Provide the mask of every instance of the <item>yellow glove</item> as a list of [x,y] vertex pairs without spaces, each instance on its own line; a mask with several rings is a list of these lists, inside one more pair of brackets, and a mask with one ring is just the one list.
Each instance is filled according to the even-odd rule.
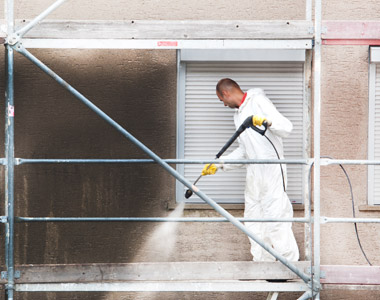
[[265,117],[258,116],[254,115],[256,116],[253,116],[252,121],[253,125],[256,126],[262,126],[263,122],[267,120],[266,119]]
[[203,169],[202,172],[202,176],[209,175],[214,175],[218,169],[215,164],[206,164]]

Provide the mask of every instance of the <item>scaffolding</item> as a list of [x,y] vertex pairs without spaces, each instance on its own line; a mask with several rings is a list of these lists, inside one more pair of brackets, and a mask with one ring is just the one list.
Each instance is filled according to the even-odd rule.
[[[321,289],[332,283],[347,283],[347,278],[333,278],[326,275],[339,269],[340,276],[346,272],[366,273],[367,285],[378,285],[378,268],[343,266],[320,266],[320,228],[322,223],[369,223],[380,223],[380,218],[333,218],[320,216],[320,166],[335,164],[353,164],[380,165],[379,161],[355,161],[320,158],[321,73],[321,51],[322,39],[321,0],[316,0],[314,10],[314,25],[312,19],[312,1],[306,0],[306,20],[289,22],[277,21],[259,22],[239,21],[240,27],[234,21],[129,21],[104,23],[91,21],[65,22],[47,20],[40,22],[66,1],[58,0],[36,18],[16,30],[13,10],[13,0],[5,0],[6,32],[4,39],[6,50],[6,114],[5,157],[1,160],[5,168],[5,216],[1,217],[6,233],[5,245],[7,270],[2,273],[2,282],[5,286],[7,300],[14,299],[14,292],[47,291],[176,291],[271,291],[267,299],[276,299],[279,292],[297,291],[304,293],[299,299],[319,299]],[[305,202],[305,217],[286,219],[256,219],[236,218],[201,191],[195,189],[190,182],[168,164],[215,163],[215,160],[196,160],[162,159],[137,139],[46,65],[29,52],[28,48],[144,49],[307,49],[311,74],[311,51],[313,51],[314,103],[314,157],[309,159],[287,160],[251,160],[225,161],[230,163],[259,164],[279,163],[304,165],[310,178],[313,169],[314,216],[311,215],[311,192],[307,193],[309,200]],[[14,222],[105,222],[230,222],[245,234],[259,244],[279,261],[278,263],[229,262],[126,264],[103,264],[44,266],[14,266]],[[42,163],[79,163],[83,164],[98,163],[156,163],[193,192],[220,214],[222,218],[93,218],[25,217],[14,215],[14,167],[24,164],[38,164]],[[150,159],[27,159],[14,157],[14,51],[23,55],[128,139],[149,155]],[[291,262],[280,255],[244,226],[242,222],[280,222],[299,222],[305,224],[305,244],[306,262]],[[291,282],[257,282],[248,280],[273,279],[297,279]],[[70,22],[69,31],[61,31],[63,25]],[[201,30],[206,24],[210,30],[206,31]],[[360,283],[354,280],[351,287]],[[155,31],[145,30],[154,26]],[[105,26],[110,30],[103,30]]]

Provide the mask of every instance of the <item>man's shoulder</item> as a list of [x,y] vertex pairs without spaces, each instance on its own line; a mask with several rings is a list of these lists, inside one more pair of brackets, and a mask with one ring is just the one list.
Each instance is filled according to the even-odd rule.
[[263,89],[261,88],[251,88],[253,89],[249,89],[247,92],[248,96],[261,95],[265,95],[265,93]]
[[262,107],[264,106],[273,105],[272,101],[267,97],[263,89],[259,88],[254,88],[247,91],[247,101],[245,101],[247,106],[254,107],[258,106]]

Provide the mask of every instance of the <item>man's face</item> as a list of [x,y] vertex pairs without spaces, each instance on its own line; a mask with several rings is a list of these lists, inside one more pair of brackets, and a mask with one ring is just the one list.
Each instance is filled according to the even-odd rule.
[[230,107],[231,108],[236,108],[236,105],[234,101],[233,100],[231,93],[227,90],[223,90],[222,93],[220,93],[217,91],[216,93],[221,102],[223,102],[224,106]]

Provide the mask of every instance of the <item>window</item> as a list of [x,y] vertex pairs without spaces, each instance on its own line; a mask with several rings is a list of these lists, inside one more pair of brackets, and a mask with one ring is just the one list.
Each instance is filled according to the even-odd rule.
[[[368,148],[368,160],[380,160],[380,48],[376,47],[370,47],[370,59],[369,82],[369,130],[368,139],[369,143]],[[368,205],[380,205],[380,166],[368,165]]]
[[[224,107],[215,94],[215,86],[219,79],[226,77],[236,80],[244,91],[256,87],[262,88],[275,105],[279,111],[292,121],[294,128],[292,134],[284,140],[285,158],[290,159],[306,158],[306,147],[305,114],[308,114],[305,98],[304,73],[305,50],[205,50],[183,50],[178,53],[178,72],[177,157],[188,159],[213,159],[218,152],[235,130],[233,119],[234,110]],[[230,172],[219,172],[215,175],[202,178],[197,185],[201,189],[214,200],[220,203],[244,203],[245,168]],[[302,203],[304,187],[303,165],[288,165],[288,195],[293,203]],[[203,166],[198,164],[177,165],[177,168],[191,183],[198,177]],[[177,183],[177,201],[183,201],[185,189],[182,184]],[[194,203],[204,202],[194,194],[188,201]],[[229,153],[237,147],[236,141],[226,153]]]

